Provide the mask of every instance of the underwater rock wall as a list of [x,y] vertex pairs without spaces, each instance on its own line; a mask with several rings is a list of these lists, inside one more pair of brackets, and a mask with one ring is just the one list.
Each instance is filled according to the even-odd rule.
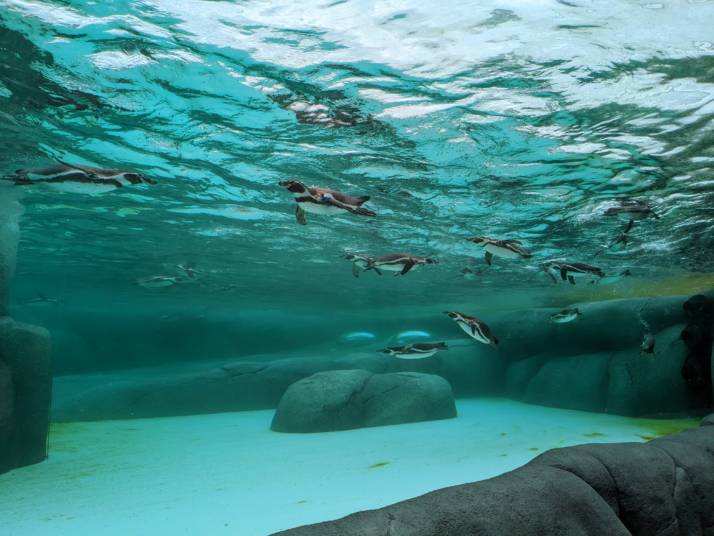
[[313,374],[324,371],[361,369],[372,373],[413,372],[436,374],[447,379],[457,396],[498,395],[503,384],[504,367],[502,360],[494,353],[474,357],[467,347],[453,349],[435,359],[411,361],[386,358],[375,353],[360,353],[337,359],[314,357],[284,359],[261,362],[249,362],[238,360],[187,367],[159,367],[123,371],[113,374],[63,376],[55,379],[53,410],[53,421],[82,421],[169,416],[274,408],[290,385]]
[[[422,324],[439,340],[445,340],[451,348],[425,360],[402,360],[378,354],[379,343],[373,342],[356,348],[347,344],[309,348],[291,353],[302,357],[278,359],[271,355],[260,361],[235,359],[219,361],[202,359],[158,367],[119,371],[109,374],[65,376],[57,378],[53,417],[62,421],[164,416],[274,408],[285,391],[292,383],[323,370],[363,369],[375,373],[407,371],[440,375],[450,382],[456,397],[507,396],[532,403],[568,408],[628,415],[643,415],[661,412],[676,412],[690,407],[686,384],[680,371],[688,353],[680,334],[687,320],[682,308],[686,298],[677,298],[618,300],[578,305],[583,312],[583,320],[562,325],[549,323],[549,315],[557,309],[537,309],[494,315],[493,329],[502,341],[497,350],[454,333],[453,322],[443,315]],[[654,354],[641,354],[640,349],[643,333],[639,315],[646,319],[657,340]]]
[[512,363],[507,370],[507,391],[510,397],[531,403],[567,408],[627,415],[641,415],[650,413],[679,411],[689,408],[686,383],[679,372],[686,358],[686,348],[679,337],[684,325],[674,325],[655,334],[657,345],[657,354],[642,354],[638,345],[622,350],[555,357],[542,354]]
[[283,536],[360,536],[367,534],[383,534],[391,536],[461,536],[465,534],[527,536],[538,534],[569,536],[576,534],[608,534],[612,536],[691,535],[714,535],[714,426],[708,425],[714,415],[703,422],[701,427],[651,441],[647,443],[590,444],[547,451],[519,469],[485,481],[445,488],[379,509],[356,513],[338,520],[306,526],[276,533]]
[[17,193],[11,189],[0,185],[0,317],[8,314],[8,306],[11,281],[15,270],[18,244],[19,240],[19,218],[24,210],[18,200]]
[[0,473],[13,468],[40,462],[46,458],[52,383],[50,360],[50,344],[48,332],[44,329],[16,322],[5,316],[0,321]]

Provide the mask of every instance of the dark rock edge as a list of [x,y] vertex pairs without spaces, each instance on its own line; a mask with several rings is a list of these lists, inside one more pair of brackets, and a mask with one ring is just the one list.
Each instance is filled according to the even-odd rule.
[[378,536],[551,535],[607,535],[714,536],[714,414],[703,420],[701,427],[643,443],[586,444],[547,451],[522,467],[488,480],[440,489],[421,496],[374,510],[355,513],[338,520],[300,527],[276,533],[285,536]]

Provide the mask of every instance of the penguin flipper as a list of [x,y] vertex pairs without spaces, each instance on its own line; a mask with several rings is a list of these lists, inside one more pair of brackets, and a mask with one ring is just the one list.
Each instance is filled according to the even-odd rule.
[[554,284],[557,284],[558,282],[556,277],[549,271],[547,272],[546,272],[552,280]]
[[373,268],[376,273],[380,276],[384,275],[383,274],[382,271],[377,268]]
[[352,274],[355,278],[359,278],[359,269],[355,263],[353,263],[352,266]]
[[567,268],[565,267],[561,267],[560,272],[562,280],[564,280],[564,281],[568,279],[567,270]]
[[577,284],[576,283],[575,280],[573,276],[568,276],[568,281],[573,285]]
[[405,263],[404,267],[400,273],[401,275],[405,275],[413,268],[414,264],[413,262],[408,262],[406,263]]
[[633,227],[635,223],[635,221],[634,219],[630,219],[623,232],[623,234],[627,234]]
[[298,205],[299,206],[296,206],[295,214],[297,222],[301,225],[305,225],[307,224],[306,217],[304,210]]
[[490,266],[492,265],[493,255],[492,253],[488,252],[486,252],[485,255],[485,261],[488,266]]

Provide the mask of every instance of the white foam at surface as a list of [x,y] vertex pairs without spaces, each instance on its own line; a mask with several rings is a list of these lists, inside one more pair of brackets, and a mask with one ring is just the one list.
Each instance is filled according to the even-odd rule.
[[526,405],[507,400],[458,400],[458,419],[318,434],[282,434],[269,431],[272,410],[169,418],[57,425],[50,441],[50,460],[0,476],[0,520],[4,536],[162,535],[229,534],[244,536],[261,536],[290,527],[340,517],[359,510],[379,507],[445,486],[483,479],[511,470],[549,448],[594,441],[642,441],[641,435],[653,434],[646,422],[628,418]]

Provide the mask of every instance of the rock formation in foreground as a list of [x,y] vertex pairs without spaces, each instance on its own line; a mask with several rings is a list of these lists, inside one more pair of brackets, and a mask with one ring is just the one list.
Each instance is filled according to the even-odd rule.
[[714,414],[703,421],[701,427],[644,443],[590,444],[547,451],[523,467],[489,480],[442,489],[379,509],[356,513],[335,521],[306,526],[277,533],[283,536],[358,536],[377,535],[400,536],[523,536],[542,535],[557,536],[590,535],[629,536],[712,536],[714,532]]

